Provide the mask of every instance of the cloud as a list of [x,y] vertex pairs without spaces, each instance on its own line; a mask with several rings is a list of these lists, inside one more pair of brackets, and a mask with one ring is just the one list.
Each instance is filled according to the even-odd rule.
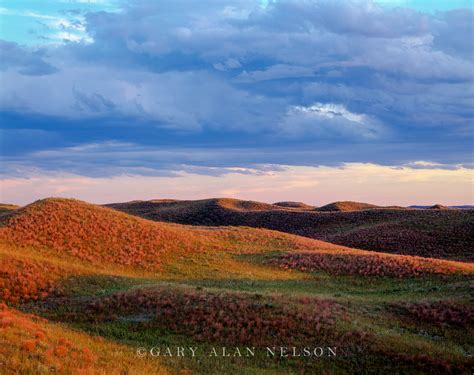
[[[2,15],[2,21],[6,27],[10,27],[10,24],[16,24],[15,29],[23,26],[28,28],[28,32],[31,36],[35,35],[44,41],[52,41],[56,43],[61,42],[92,42],[92,39],[87,36],[85,32],[84,18],[80,10],[64,10],[57,13],[50,14],[38,11],[35,11],[23,8],[21,4],[10,9],[4,7],[0,9],[0,15]],[[58,7],[62,7],[63,4],[57,4]],[[51,9],[47,5],[44,9]],[[86,5],[90,7],[91,3]],[[27,5],[33,6],[32,3]]]
[[[339,34],[348,34],[352,36],[359,36],[379,38],[396,38],[405,36],[422,35],[428,32],[428,15],[423,14],[407,8],[398,8],[390,9],[384,8],[371,1],[309,1],[297,2],[287,1],[273,2],[262,12],[258,14],[270,28],[280,24],[274,21],[283,21],[283,25],[289,29],[324,29]],[[298,21],[298,23],[289,24],[291,20]]]
[[58,71],[58,69],[44,60],[41,51],[34,52],[23,49],[15,43],[0,40],[0,70],[4,71],[10,69],[17,71],[20,74],[30,76],[39,76],[52,74]]
[[306,136],[313,134],[325,138],[331,137],[350,138],[365,138],[369,139],[379,137],[383,131],[383,126],[379,123],[366,115],[351,112],[344,106],[340,104],[329,103],[325,104],[321,103],[315,103],[309,106],[294,106],[290,107],[281,125],[283,133],[283,135],[289,136],[303,134]]
[[[94,117],[101,115],[131,116],[140,119],[148,119],[158,126],[186,130],[215,129],[222,128],[252,131],[271,126],[272,120],[286,100],[255,95],[237,88],[207,72],[170,72],[155,74],[148,72],[118,69],[80,67],[62,70],[46,81],[40,78],[25,77],[15,72],[4,74],[2,79],[4,89],[0,91],[0,100],[4,108],[14,108],[19,103],[30,111],[47,115],[75,118]],[[45,89],[45,84],[49,84],[48,95],[42,95]]]
[[433,42],[434,48],[444,51],[449,54],[463,58],[472,61],[474,50],[474,44],[466,40],[466,36],[473,34],[473,28],[474,10],[471,8],[451,10],[440,14],[441,15],[432,21],[432,33],[434,37]]
[[[143,0],[123,3],[121,10],[83,13],[76,24],[72,18],[44,20],[55,22],[56,33],[80,34],[90,39],[67,43],[28,48],[2,41],[0,110],[6,128],[4,154],[11,171],[32,169],[70,171],[80,175],[108,176],[126,173],[146,175],[173,174],[173,170],[192,170],[210,174],[225,174],[232,168],[261,171],[262,165],[320,166],[354,162],[404,166],[418,159],[449,166],[472,163],[473,79],[472,44],[468,38],[472,29],[472,11],[459,9],[447,12],[425,13],[405,8],[387,8],[370,1],[279,1],[266,4],[256,0],[195,2],[185,7],[179,2],[169,1],[152,2]],[[37,134],[49,135],[40,142]],[[83,150],[92,144],[97,148]]]
[[111,101],[103,97],[101,94],[97,93],[85,94],[73,87],[73,94],[75,101],[74,105],[77,110],[81,111],[92,112],[96,112],[109,111],[115,109],[115,104]]
[[256,70],[248,72],[244,70],[237,78],[237,81],[247,83],[262,81],[282,79],[292,78],[313,77],[317,76],[315,73],[316,67],[312,69],[312,68],[296,66],[285,64],[275,64],[263,70]]

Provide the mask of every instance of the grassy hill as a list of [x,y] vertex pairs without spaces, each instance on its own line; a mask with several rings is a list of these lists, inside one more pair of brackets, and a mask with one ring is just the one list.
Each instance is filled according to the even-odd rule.
[[11,212],[19,208],[19,206],[11,204],[8,204],[0,203],[0,216],[4,214],[10,213]]
[[334,202],[323,206],[318,208],[318,211],[324,211],[322,212],[329,211],[329,212],[336,211],[342,212],[357,211],[369,209],[380,208],[382,207],[366,203],[349,201],[337,201],[339,202]]
[[317,209],[317,207],[309,205],[306,204],[301,202],[287,201],[282,201],[284,202],[279,202],[273,203],[274,206],[283,207],[289,209],[296,209],[308,211]]
[[474,260],[474,210],[448,210],[381,208],[372,205],[350,202],[337,202],[312,211],[288,209],[280,206],[252,203],[251,207],[258,207],[258,209],[242,209],[243,201],[231,200],[232,204],[226,204],[226,200],[216,199],[207,200],[162,202],[156,201],[145,201],[111,204],[106,206],[134,215],[152,220],[194,225],[244,226],[271,229],[351,247],[401,254],[463,260]]
[[[46,199],[9,213],[0,219],[0,301],[4,302],[0,316],[0,361],[7,369],[24,368],[26,373],[52,367],[58,373],[169,373],[173,374],[264,373],[270,374],[331,372],[402,373],[469,373],[473,360],[464,353],[473,353],[472,306],[468,301],[474,269],[473,264],[359,250],[271,230],[240,227],[199,227],[150,221],[114,210],[74,200]],[[153,357],[138,358],[133,354],[137,347],[196,345],[205,354],[213,347],[256,347],[256,357],[199,358]],[[262,348],[269,345],[304,346],[328,345],[338,347],[338,357],[308,360],[300,357],[280,359],[268,358]],[[250,208],[230,202],[244,213]]]

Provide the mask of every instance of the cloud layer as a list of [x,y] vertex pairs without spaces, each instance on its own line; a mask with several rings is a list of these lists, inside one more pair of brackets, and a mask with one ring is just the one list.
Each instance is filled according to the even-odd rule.
[[457,9],[444,12],[424,13],[408,8],[382,6],[370,1],[270,1],[264,6],[261,1],[243,0],[229,2],[135,1],[123,4],[122,10],[82,13],[72,27],[84,34],[79,40],[33,47],[22,46],[10,41],[0,42],[1,72],[0,108],[2,125],[2,175],[11,176],[30,175],[34,170],[98,177],[128,174],[150,176],[175,176],[180,171],[217,175],[236,172],[255,174],[288,166],[336,166],[354,162],[396,166],[430,167],[414,163],[420,160],[454,169],[472,167],[474,72],[472,33],[472,9]]

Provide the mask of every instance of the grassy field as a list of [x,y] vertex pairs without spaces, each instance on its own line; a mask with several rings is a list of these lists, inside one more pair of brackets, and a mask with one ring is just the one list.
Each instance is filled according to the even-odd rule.
[[[473,373],[474,313],[472,295],[474,268],[472,264],[362,251],[265,229],[190,227],[149,221],[81,202],[65,200],[45,200],[2,217],[0,231],[0,282],[2,286],[0,320],[0,371],[5,373],[150,374],[225,374],[454,373]],[[268,356],[265,347],[334,347],[338,355],[316,357]],[[173,356],[139,355],[141,348],[173,349]],[[176,347],[196,347],[197,356],[176,357]],[[224,346],[229,356],[209,355],[214,347],[220,354]],[[247,356],[247,348],[254,348],[255,355]]]
[[356,248],[399,254],[404,254],[447,259],[474,261],[474,256],[472,240],[474,236],[474,210],[446,209],[416,209],[397,207],[379,207],[368,204],[355,202],[337,202],[318,208],[295,204],[282,206],[256,202],[231,199],[209,199],[193,201],[139,201],[111,204],[107,206],[124,212],[151,220],[193,225],[244,226],[271,229]]

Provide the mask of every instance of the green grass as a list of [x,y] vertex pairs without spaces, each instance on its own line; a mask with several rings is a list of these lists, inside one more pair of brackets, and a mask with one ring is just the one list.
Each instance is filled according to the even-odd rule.
[[[204,356],[197,358],[160,358],[160,362],[174,374],[188,368],[195,374],[318,374],[324,369],[329,373],[408,373],[444,373],[447,368],[438,366],[437,361],[448,362],[459,373],[471,373],[474,331],[472,327],[465,329],[420,321],[394,308],[394,304],[430,301],[449,301],[472,306],[472,274],[441,276],[428,275],[412,278],[331,275],[325,272],[304,272],[283,269],[267,264],[268,258],[280,253],[304,250],[326,253],[351,251],[353,255],[366,253],[355,250],[340,249],[332,245],[270,231],[234,227],[208,231],[198,228],[192,231],[184,227],[147,222],[103,209],[96,211],[90,207],[85,211],[113,218],[109,222],[117,236],[109,238],[111,231],[105,227],[96,229],[99,219],[89,222],[91,229],[99,230],[94,247],[86,241],[80,241],[84,254],[94,256],[98,250],[103,258],[90,260],[74,257],[74,246],[65,251],[60,245],[83,227],[75,222],[77,217],[89,220],[82,210],[83,204],[74,204],[75,210],[65,216],[69,224],[60,217],[51,225],[51,215],[41,214],[41,218],[54,235],[57,226],[65,226],[64,235],[51,242],[49,230],[37,238],[41,245],[17,247],[10,242],[0,245],[1,260],[27,260],[42,267],[34,274],[28,273],[28,267],[17,269],[33,285],[38,276],[49,276],[40,271],[47,265],[55,265],[54,286],[63,291],[62,295],[51,294],[48,298],[19,305],[19,310],[38,314],[66,328],[104,337],[114,344],[123,344],[131,354],[139,347],[199,345],[206,352],[212,346],[220,347],[225,339],[221,335],[200,337],[182,334],[178,327],[160,325],[155,311],[137,312],[110,308],[116,316],[108,320],[100,320],[86,307],[118,292],[133,292],[139,288],[170,288],[174,293],[205,292],[246,298],[248,310],[255,307],[255,296],[273,304],[270,310],[259,309],[265,313],[278,311],[284,315],[286,310],[313,313],[303,308],[317,308],[318,304],[325,305],[319,300],[329,300],[342,306],[335,325],[327,325],[332,331],[324,331],[324,339],[338,339],[349,332],[364,333],[364,338],[357,343],[363,353],[316,360],[300,359],[270,359],[260,353],[254,358],[215,358]],[[163,256],[154,268],[144,269],[138,259],[126,257],[135,250],[133,246],[142,244],[144,235],[149,241],[144,256],[152,266],[156,256]],[[100,259],[110,259],[111,245],[116,239],[115,248],[124,258],[116,263]],[[29,228],[37,229],[37,220],[27,219],[23,233],[26,239],[33,233]],[[128,234],[134,242],[121,238],[124,228],[128,228]],[[138,236],[131,223],[145,231]],[[313,304],[306,304],[303,297],[318,300]],[[167,252],[156,251],[165,244],[170,248]],[[19,233],[15,226],[10,233],[15,236]],[[349,339],[343,345],[355,345]],[[317,344],[332,346],[330,341]],[[5,265],[22,263],[5,261]],[[308,325],[307,330],[319,331]],[[62,201],[54,205],[67,205]],[[154,238],[163,231],[162,237]]]
[[[467,361],[474,351],[474,345],[469,333],[459,328],[447,327],[442,328],[417,322],[398,316],[389,309],[391,303],[446,299],[459,302],[468,301],[470,280],[466,276],[432,277],[400,280],[389,278],[350,276],[332,276],[322,273],[300,274],[301,278],[293,280],[211,279],[199,279],[161,280],[141,278],[106,276],[80,276],[71,278],[65,281],[67,303],[51,300],[42,305],[34,304],[24,305],[23,310],[36,312],[54,321],[67,322],[68,313],[80,311],[84,303],[118,292],[145,287],[167,287],[185,290],[203,290],[211,292],[244,293],[274,298],[282,304],[290,305],[294,298],[308,296],[334,300],[343,305],[347,309],[349,320],[337,322],[336,331],[362,330],[372,335],[371,343],[372,349],[358,357],[339,359],[304,360],[300,359],[278,360],[265,357],[262,353],[253,358],[222,358],[202,357],[198,360],[191,358],[175,358],[159,357],[162,363],[177,373],[184,368],[199,374],[255,374],[320,373],[322,369],[338,373],[342,371],[355,372],[362,367],[366,373],[417,373],[417,368],[406,365],[386,355],[387,351],[416,354],[426,354],[434,358],[449,358],[455,361]],[[219,343],[199,342],[189,337],[174,333],[149,324],[124,317],[118,321],[97,323],[92,321],[68,322],[71,327],[127,345],[134,351],[138,347],[169,346],[199,346],[200,350],[208,352],[212,346],[221,347]]]

